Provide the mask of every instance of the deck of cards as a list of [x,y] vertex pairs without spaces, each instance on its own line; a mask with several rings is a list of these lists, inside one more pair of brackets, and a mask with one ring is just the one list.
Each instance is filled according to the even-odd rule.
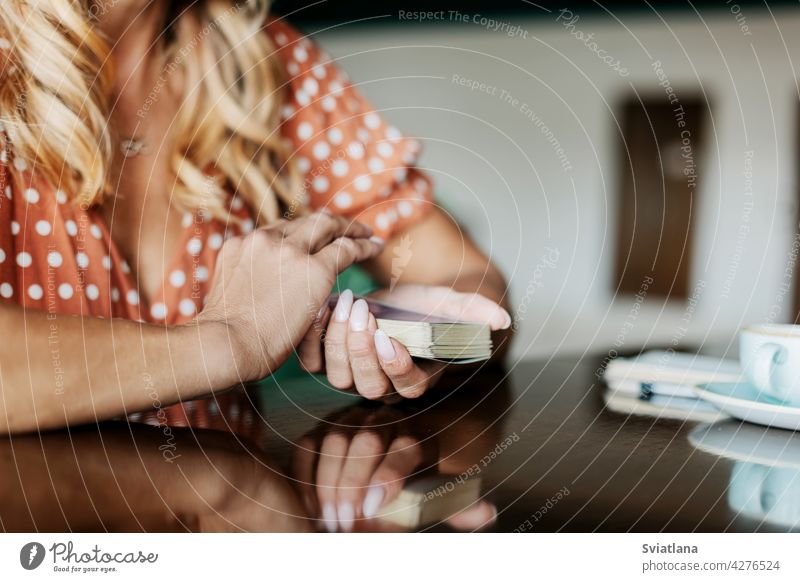
[[[453,363],[470,363],[489,359],[492,352],[492,344],[491,333],[488,325],[448,320],[437,316],[404,309],[361,296],[368,304],[370,312],[374,315],[378,328],[405,346],[411,356],[419,358],[441,360]],[[334,307],[339,296],[332,296],[330,306]]]

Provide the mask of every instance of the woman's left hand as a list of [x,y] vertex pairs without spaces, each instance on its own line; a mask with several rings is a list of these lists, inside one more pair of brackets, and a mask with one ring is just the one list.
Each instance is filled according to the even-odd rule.
[[[440,459],[439,445],[443,430],[437,430],[425,437],[414,434],[413,424],[394,407],[384,406],[380,408],[357,406],[323,422],[298,441],[291,458],[290,476],[310,516],[317,520],[319,529],[346,532],[399,532],[408,529],[378,517],[380,509],[397,499],[409,479],[424,473],[439,473]],[[493,523],[497,513],[495,505],[483,498],[467,508],[442,520],[458,531],[481,530]],[[445,463],[452,467],[455,456],[448,451]],[[476,438],[473,433],[467,432],[472,442]]]
[[[340,293],[338,302],[332,313],[325,309],[307,334],[298,349],[301,364],[310,372],[319,372],[324,369],[331,384],[340,389],[355,389],[367,399],[380,399],[396,393],[405,398],[417,398],[433,386],[447,364],[442,362],[426,360],[414,360],[403,345],[377,329],[376,321],[364,300],[355,300],[350,289]],[[509,314],[496,303],[479,294],[458,292],[446,287],[418,285],[400,285],[393,289],[376,292],[370,296],[395,306],[451,319],[486,324],[492,331],[509,328],[511,321]]]

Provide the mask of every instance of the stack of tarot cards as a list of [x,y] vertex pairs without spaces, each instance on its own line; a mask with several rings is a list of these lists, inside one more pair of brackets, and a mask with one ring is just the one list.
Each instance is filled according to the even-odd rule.
[[[363,298],[368,302],[370,312],[374,315],[378,328],[405,346],[411,356],[420,358],[442,360],[454,363],[472,363],[490,358],[492,351],[492,342],[490,330],[487,325],[449,320],[433,315],[407,310],[368,298]],[[331,305],[335,305],[337,297],[331,297]]]
[[477,477],[459,481],[454,476],[440,475],[430,475],[416,478],[407,483],[396,499],[385,506],[377,513],[376,518],[413,530],[429,525],[440,523],[456,513],[465,510],[480,499],[481,479]]

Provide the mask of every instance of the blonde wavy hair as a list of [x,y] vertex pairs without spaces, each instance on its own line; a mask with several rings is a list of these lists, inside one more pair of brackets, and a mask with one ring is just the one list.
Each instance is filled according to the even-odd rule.
[[[273,221],[288,207],[297,210],[301,194],[300,180],[277,131],[280,102],[281,74],[273,58],[274,48],[263,30],[269,5],[268,0],[169,0],[170,8],[164,32],[163,78],[179,69],[185,86],[182,105],[172,125],[178,142],[170,157],[174,198],[184,209],[201,209],[227,219],[226,188],[232,188],[250,204],[262,222]],[[36,174],[68,192],[74,202],[88,208],[114,193],[109,178],[118,136],[113,135],[109,122],[114,74],[110,47],[92,22],[107,5],[89,0],[1,0],[0,11],[0,131],[12,156],[32,164]],[[155,87],[144,107],[156,107],[159,87]]]

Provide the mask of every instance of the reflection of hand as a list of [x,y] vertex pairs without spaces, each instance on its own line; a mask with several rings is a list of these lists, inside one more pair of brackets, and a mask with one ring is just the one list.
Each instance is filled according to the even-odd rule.
[[[357,408],[349,410],[324,434],[315,433],[302,438],[297,444],[292,460],[292,475],[301,491],[303,499],[310,514],[319,517],[326,531],[394,531],[398,527],[372,519],[380,508],[397,498],[408,478],[438,465],[439,460],[436,446],[430,438],[422,439],[404,431],[397,412],[387,407],[375,411]],[[494,506],[483,501],[449,519],[448,523],[458,529],[476,529],[492,522],[495,512]]]
[[[300,359],[306,369],[312,372],[318,372],[325,368],[330,384],[341,389],[355,388],[362,396],[371,399],[382,398],[394,392],[406,398],[417,398],[435,384],[446,365],[440,362],[414,360],[403,345],[377,329],[375,318],[369,311],[367,302],[360,300],[354,301],[351,290],[344,290],[332,314],[327,314],[320,324],[313,326],[299,348]],[[507,312],[493,301],[474,293],[460,293],[445,287],[418,285],[402,285],[394,289],[375,292],[372,297],[396,306],[457,321],[465,321],[486,324],[493,330],[508,328],[511,322]],[[320,340],[329,316],[324,345],[324,359]]]
[[398,434],[394,423],[399,418],[392,410],[385,409],[374,412],[358,408],[346,412],[326,434],[312,434],[298,441],[293,457],[292,472],[302,491],[302,496],[310,513],[322,517],[325,528],[329,531],[351,531],[356,520],[373,518],[381,506],[396,498],[402,488],[406,478],[425,465],[435,464],[436,459],[431,455],[426,460],[424,448],[418,439],[408,434]]

